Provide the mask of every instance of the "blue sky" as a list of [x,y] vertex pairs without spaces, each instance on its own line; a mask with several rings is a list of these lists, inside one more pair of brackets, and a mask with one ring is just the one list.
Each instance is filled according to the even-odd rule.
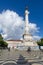
[[18,13],[20,17],[21,16],[24,17],[24,15],[25,7],[28,6],[28,10],[30,11],[29,20],[32,24],[33,23],[38,24],[36,25],[40,28],[38,33],[36,34],[38,35],[42,37],[43,37],[43,0],[0,0],[0,13],[4,10],[9,10],[7,9],[12,10]]

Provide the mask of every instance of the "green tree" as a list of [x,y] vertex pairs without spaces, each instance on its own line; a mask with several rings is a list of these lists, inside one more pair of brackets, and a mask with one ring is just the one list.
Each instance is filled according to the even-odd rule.
[[8,46],[8,45],[3,39],[2,35],[0,33],[0,47],[3,47],[4,48]]
[[41,50],[41,46],[43,46],[43,38],[41,38],[37,43],[39,46],[40,51]]
[[42,38],[36,43],[40,46],[43,46],[43,38]]
[[3,39],[2,35],[0,33],[0,41],[4,40]]

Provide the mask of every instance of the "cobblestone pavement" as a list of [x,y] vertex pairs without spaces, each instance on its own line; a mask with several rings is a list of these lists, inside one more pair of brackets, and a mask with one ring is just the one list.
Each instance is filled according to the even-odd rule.
[[0,65],[43,65],[43,52],[39,50],[40,51],[33,51],[29,52],[25,51],[11,50],[9,52],[6,48],[6,50],[0,50]]

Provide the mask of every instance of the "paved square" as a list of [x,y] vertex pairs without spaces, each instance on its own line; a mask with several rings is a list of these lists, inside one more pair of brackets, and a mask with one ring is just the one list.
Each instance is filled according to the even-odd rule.
[[[33,51],[29,52],[25,51],[11,50],[9,52],[6,48],[6,50],[0,50],[0,65],[35,65],[35,64],[38,65],[43,65],[43,52],[41,51]],[[9,63],[10,64],[8,64],[8,63]],[[13,64],[11,64],[11,63],[12,63]]]

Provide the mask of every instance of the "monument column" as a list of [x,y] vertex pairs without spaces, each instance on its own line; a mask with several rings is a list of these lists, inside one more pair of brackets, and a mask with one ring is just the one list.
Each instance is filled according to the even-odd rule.
[[25,46],[26,47],[37,46],[37,44],[33,41],[33,37],[30,32],[29,23],[29,18],[28,20],[29,15],[28,17],[29,13],[28,8],[26,8],[25,13],[25,25],[23,37],[23,42]]
[[28,22],[29,24],[28,15],[29,13],[27,8],[26,7],[25,14],[25,34],[28,34],[29,32],[29,25]]

